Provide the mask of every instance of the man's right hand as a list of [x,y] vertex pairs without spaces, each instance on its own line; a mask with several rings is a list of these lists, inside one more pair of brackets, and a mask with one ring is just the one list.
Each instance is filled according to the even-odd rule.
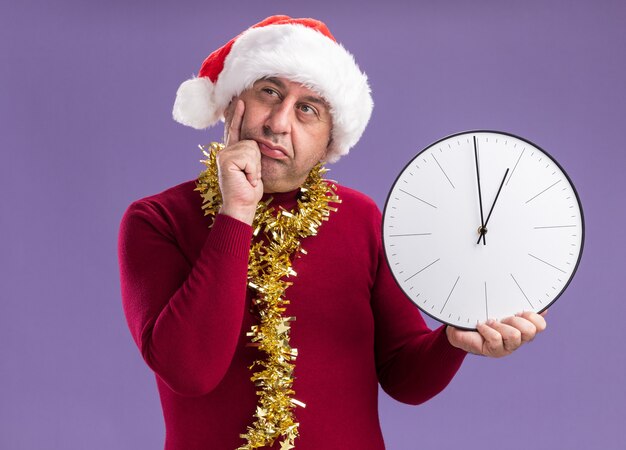
[[217,160],[219,183],[223,203],[219,212],[251,225],[253,221],[257,205],[263,194],[263,186],[261,178],[261,154],[257,142],[253,140],[240,140],[242,126],[245,109],[245,103],[240,99],[235,99],[236,103],[227,133],[225,148],[217,153]]

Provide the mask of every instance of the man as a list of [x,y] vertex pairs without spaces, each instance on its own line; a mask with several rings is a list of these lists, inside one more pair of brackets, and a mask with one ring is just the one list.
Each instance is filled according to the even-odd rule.
[[320,180],[319,162],[335,162],[358,142],[373,108],[367,79],[348,52],[337,43],[322,22],[276,15],[256,24],[204,60],[199,76],[180,85],[174,109],[175,120],[201,129],[225,117],[224,149],[212,148],[203,176],[131,204],[121,223],[119,250],[123,299],[129,328],[144,358],[155,372],[166,423],[166,449],[296,448],[301,449],[384,449],[377,411],[377,383],[393,398],[412,405],[424,402],[442,390],[455,374],[467,352],[496,357],[509,354],[545,328],[544,318],[532,312],[481,325],[475,333],[444,326],[429,331],[419,313],[394,282],[383,256],[380,212],[372,200],[357,191]]

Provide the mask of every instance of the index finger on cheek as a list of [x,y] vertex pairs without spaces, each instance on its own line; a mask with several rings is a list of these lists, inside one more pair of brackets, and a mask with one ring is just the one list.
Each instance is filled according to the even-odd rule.
[[245,109],[245,104],[240,98],[236,99],[235,107],[228,131],[228,137],[226,145],[231,145],[240,141],[241,135],[241,131]]

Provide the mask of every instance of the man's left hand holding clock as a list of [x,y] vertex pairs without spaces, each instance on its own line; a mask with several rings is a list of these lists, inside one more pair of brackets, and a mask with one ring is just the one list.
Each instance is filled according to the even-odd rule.
[[544,317],[548,311],[539,314],[528,311],[497,321],[492,319],[477,325],[477,331],[462,330],[448,325],[446,331],[449,342],[454,346],[473,354],[497,358],[507,356],[524,344],[533,340],[537,334],[545,330],[547,325]]

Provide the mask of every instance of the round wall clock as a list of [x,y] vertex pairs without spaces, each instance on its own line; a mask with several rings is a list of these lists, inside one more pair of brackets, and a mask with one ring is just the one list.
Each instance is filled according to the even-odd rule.
[[383,217],[383,241],[387,260],[396,281],[408,298],[425,313],[446,324],[465,329],[475,329],[478,323],[491,319],[501,319],[522,311],[542,312],[558,299],[574,276],[582,254],[584,239],[584,219],[579,197],[569,177],[558,163],[536,144],[515,135],[497,131],[475,130],[456,134],[442,139],[427,147],[408,163],[396,180],[386,201]]

